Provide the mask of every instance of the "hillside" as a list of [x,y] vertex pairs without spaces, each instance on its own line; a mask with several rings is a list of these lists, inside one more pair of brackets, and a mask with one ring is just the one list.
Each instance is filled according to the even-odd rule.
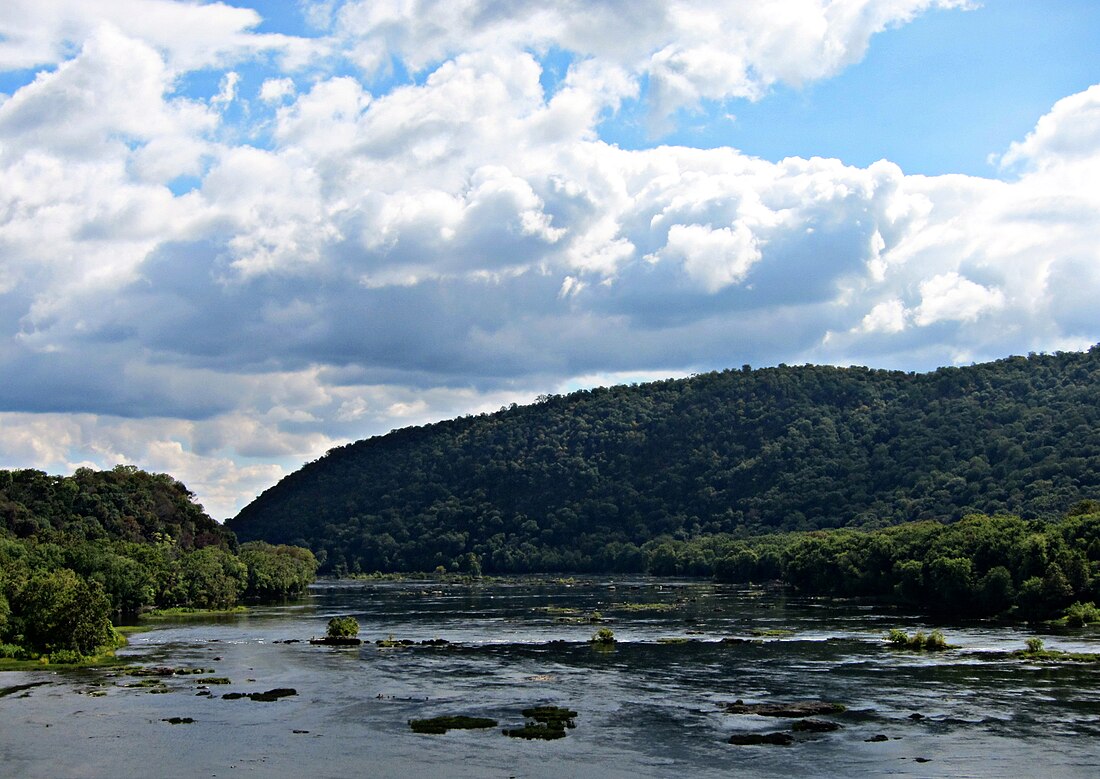
[[46,541],[62,536],[134,542],[172,541],[185,550],[213,545],[227,549],[236,545],[233,536],[193,501],[194,496],[184,485],[169,475],[148,473],[131,466],[117,466],[109,471],[96,471],[86,468],[79,469],[71,476],[52,476],[37,470],[0,471],[0,533],[5,530],[20,538],[32,537]]
[[487,571],[570,570],[639,570],[641,545],[660,537],[686,538],[719,533],[741,535],[847,526],[880,527],[914,519],[956,519],[973,512],[1017,514],[1025,518],[1061,516],[1074,502],[1100,494],[1100,346],[1087,352],[1014,357],[991,363],[919,374],[866,369],[811,366],[732,370],[634,386],[618,386],[543,398],[538,403],[394,432],[334,449],[266,491],[229,523],[240,539],[308,545],[330,571],[481,569]]

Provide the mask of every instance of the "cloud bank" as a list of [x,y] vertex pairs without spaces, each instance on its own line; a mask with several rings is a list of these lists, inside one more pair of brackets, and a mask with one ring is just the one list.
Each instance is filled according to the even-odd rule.
[[[625,101],[645,101],[655,132],[703,100],[765,99],[770,87],[828,78],[861,59],[876,33],[927,12],[965,5],[944,0],[870,0],[730,3],[672,2],[635,3],[357,2],[308,4],[309,37],[258,33],[259,14],[223,5],[129,0],[104,10],[85,3],[23,4],[0,25],[0,70],[39,69],[0,103],[0,465],[57,469],[128,462],[178,475],[222,518],[302,462],[343,441],[584,384],[742,365],[813,361],[920,369],[1029,351],[1085,348],[1100,339],[1094,303],[1100,290],[1100,86],[1064,98],[1001,157],[1002,178],[908,176],[888,160],[861,169],[830,159],[757,160],[734,150],[661,146],[629,151],[601,141],[600,128]],[[188,85],[205,73],[206,92]]]

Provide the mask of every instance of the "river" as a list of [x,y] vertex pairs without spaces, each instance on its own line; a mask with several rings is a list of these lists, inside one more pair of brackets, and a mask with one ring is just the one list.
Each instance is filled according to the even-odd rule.
[[[1021,625],[931,622],[911,614],[840,601],[794,597],[778,590],[643,578],[519,579],[469,585],[422,582],[322,582],[301,601],[228,617],[163,623],[138,635],[120,653],[141,667],[207,668],[208,674],[137,678],[117,669],[0,673],[0,775],[33,779],[120,777],[588,777],[867,776],[970,777],[1042,775],[1047,779],[1096,775],[1100,767],[1100,665],[1032,662],[1008,655],[1034,634]],[[725,703],[835,702],[847,710],[817,717],[841,726],[833,732],[794,733],[791,745],[734,746],[731,734],[791,732],[793,719],[726,712]],[[542,703],[566,707],[578,713],[565,738],[549,741],[509,738],[501,730],[523,725],[523,709]],[[891,648],[882,637],[893,626],[908,630],[941,628],[957,650],[918,652]],[[413,733],[407,721],[446,715],[466,715],[496,719],[498,727],[433,735]],[[309,645],[308,638],[323,635],[329,617],[348,614],[358,619],[364,644],[354,649]],[[1040,636],[1049,648],[1100,653],[1100,634],[1082,632]],[[290,687],[298,694],[266,702],[233,695]],[[587,641],[600,626],[613,630],[615,645],[595,648]],[[393,648],[374,643],[391,638],[418,643]],[[207,684],[205,677],[228,679],[228,684]],[[597,611],[604,623],[585,622]]]

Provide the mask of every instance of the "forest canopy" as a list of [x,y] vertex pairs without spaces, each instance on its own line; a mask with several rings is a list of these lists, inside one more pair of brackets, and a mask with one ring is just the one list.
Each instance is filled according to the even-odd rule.
[[919,374],[851,367],[804,366],[730,370],[647,384],[595,389],[541,398],[534,404],[397,431],[337,448],[273,486],[228,523],[241,539],[309,546],[328,572],[436,570],[500,572],[553,571],[643,571],[649,564],[645,544],[665,538],[678,542],[719,535],[746,538],[772,533],[851,527],[878,528],[919,520],[955,521],[972,514],[1012,514],[1024,519],[1057,519],[1078,501],[1100,494],[1100,346],[1086,352],[1033,355]]

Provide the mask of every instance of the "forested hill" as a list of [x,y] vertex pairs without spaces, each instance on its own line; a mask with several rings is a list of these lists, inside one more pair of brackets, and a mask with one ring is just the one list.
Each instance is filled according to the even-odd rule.
[[637,570],[644,564],[638,547],[662,536],[684,538],[717,533],[751,534],[845,526],[881,526],[920,518],[954,519],[973,512],[1018,514],[1026,518],[1060,515],[1077,500],[1100,495],[1100,348],[1088,352],[1029,356],[923,374],[813,366],[734,370],[633,386],[618,386],[543,398],[533,405],[397,431],[332,450],[265,492],[229,523],[240,539],[309,545],[329,571],[480,569],[487,571],[568,570]]
[[232,534],[205,513],[200,505],[193,502],[193,494],[181,483],[169,475],[148,473],[133,466],[120,465],[109,471],[96,471],[86,468],[79,469],[71,476],[53,476],[37,470],[0,471],[0,535],[7,531],[16,537],[49,541],[59,537],[137,542],[170,541],[185,550],[213,545],[227,549],[236,545]]

